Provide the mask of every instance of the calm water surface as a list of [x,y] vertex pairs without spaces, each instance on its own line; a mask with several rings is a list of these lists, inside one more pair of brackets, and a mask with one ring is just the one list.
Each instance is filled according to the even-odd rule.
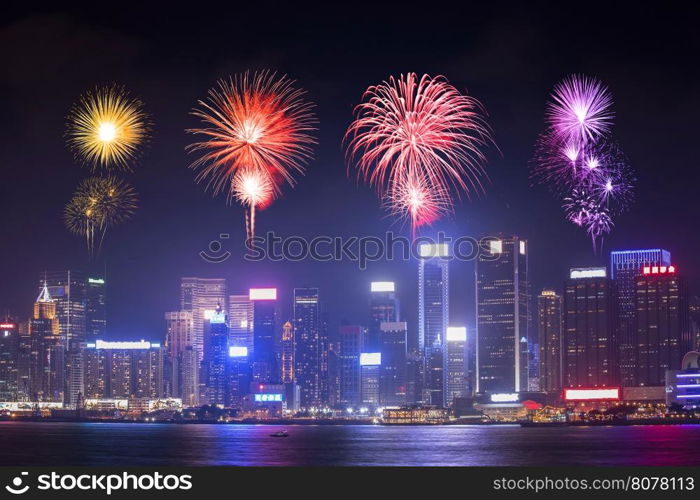
[[[438,465],[513,465],[700,465],[700,425],[662,426],[529,428],[515,426],[460,426],[426,427],[340,426],[184,425],[162,424],[0,422],[0,465],[83,465],[106,466],[143,465],[297,465],[357,466],[362,465]],[[288,438],[273,438],[270,434],[284,428],[290,433]]]

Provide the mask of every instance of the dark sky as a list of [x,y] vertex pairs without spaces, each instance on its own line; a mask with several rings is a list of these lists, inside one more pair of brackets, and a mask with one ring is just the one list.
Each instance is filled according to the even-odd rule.
[[[677,267],[696,285],[700,274],[698,216],[698,144],[700,107],[698,11],[634,5],[617,11],[611,2],[581,4],[576,13],[523,1],[514,9],[499,2],[460,2],[456,5],[440,2],[413,9],[408,2],[382,8],[351,2],[311,9],[283,7],[291,3],[262,2],[188,5],[186,12],[169,6],[146,11],[113,4],[107,13],[89,9],[5,12],[0,30],[2,117],[0,148],[2,223],[0,307],[26,317],[36,294],[37,279],[42,270],[85,266],[86,252],[83,242],[63,229],[62,208],[87,170],[76,165],[63,140],[66,112],[80,94],[96,85],[122,83],[143,100],[155,123],[153,138],[137,170],[127,177],[140,193],[140,207],[133,220],[111,232],[104,256],[107,262],[109,336],[162,338],[162,312],[178,307],[180,275],[228,277],[232,292],[260,284],[280,287],[283,317],[290,313],[292,286],[318,285],[327,303],[332,326],[344,319],[364,322],[369,281],[392,278],[398,285],[405,315],[415,334],[417,262],[374,263],[363,273],[352,263],[244,263],[240,257],[244,230],[242,209],[213,198],[195,183],[184,148],[191,139],[183,131],[198,122],[187,114],[218,78],[249,69],[274,69],[292,76],[318,106],[320,145],[304,179],[258,218],[258,233],[272,229],[283,235],[380,235],[393,228],[372,192],[347,177],[340,140],[365,87],[408,70],[443,76],[484,103],[501,153],[489,151],[488,170],[491,182],[483,199],[457,204],[455,216],[434,227],[453,235],[513,232],[530,239],[530,267],[534,292],[545,286],[560,288],[569,267],[604,263],[593,255],[587,235],[564,221],[557,201],[541,187],[530,187],[527,167],[537,135],[543,127],[544,104],[553,85],[567,74],[579,72],[599,77],[613,92],[616,117],[613,132],[637,174],[636,200],[629,213],[619,217],[605,248],[662,247],[672,250]],[[473,267],[462,262],[451,269],[451,314],[453,324],[473,323]],[[204,263],[197,254],[223,231],[234,236],[227,244],[236,257],[218,265]]]

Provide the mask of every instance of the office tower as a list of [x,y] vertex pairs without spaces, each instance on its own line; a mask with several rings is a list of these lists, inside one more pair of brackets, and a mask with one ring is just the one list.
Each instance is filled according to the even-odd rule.
[[538,333],[540,356],[540,390],[547,392],[556,392],[561,390],[562,386],[561,376],[562,354],[562,298],[552,290],[543,290],[538,297]]
[[524,342],[527,344],[528,368],[528,391],[533,392],[537,392],[541,391],[540,384],[540,351],[539,344],[536,340],[530,341],[526,339],[521,339],[521,343]]
[[419,338],[419,349],[423,355],[424,369],[423,395],[422,399],[425,403],[444,407],[444,389],[445,337],[449,319],[449,310],[448,249],[446,244],[422,244],[419,248],[419,295],[418,299],[419,311],[419,326],[418,330]]
[[200,389],[199,382],[199,369],[200,365],[199,356],[199,352],[192,346],[187,346],[179,353],[177,361],[178,368],[177,372],[178,376],[177,384],[179,389],[179,395],[183,402],[183,406],[190,407],[199,406],[199,393]]
[[406,398],[406,403],[410,405],[421,403],[422,399],[424,379],[424,362],[423,353],[416,347],[408,350],[406,364],[406,381],[407,385]]
[[282,372],[281,379],[283,384],[289,384],[293,383],[295,379],[294,374],[294,353],[295,349],[294,342],[294,325],[288,321],[284,323],[282,333]]
[[198,356],[201,362],[203,356],[204,342],[204,325],[205,315],[209,315],[213,311],[221,304],[226,310],[226,283],[225,279],[214,279],[190,277],[183,277],[181,280],[181,303],[180,310],[192,312],[192,346],[194,350],[198,352]]
[[252,366],[252,381],[263,384],[276,383],[279,377],[276,352],[275,351],[275,337],[277,288],[255,288],[249,290],[249,299],[253,304],[253,343]]
[[213,313],[205,319],[205,349],[203,363],[205,393],[208,404],[219,405],[228,405],[229,399],[228,385],[229,345],[228,347],[229,335],[225,312],[220,305]]
[[381,324],[385,322],[395,322],[399,321],[399,301],[395,294],[395,282],[372,282],[370,286],[369,313],[369,319],[365,344],[366,350],[378,350],[381,340]]
[[381,353],[375,352],[373,353],[361,353],[359,359],[360,363],[360,403],[374,408],[380,407],[380,379],[382,360]]
[[406,389],[407,331],[407,322],[382,322],[380,326],[380,350],[382,363],[380,369],[380,390],[379,401],[384,406],[400,406],[406,404]]
[[160,344],[146,341],[109,341],[98,340],[86,344],[83,351],[84,355],[86,398],[112,398],[116,399],[139,398],[157,399],[163,397],[163,363],[164,351]]
[[617,306],[619,337],[619,349],[620,381],[623,386],[638,386],[634,376],[636,372],[636,347],[638,343],[636,339],[635,315],[636,315],[635,283],[641,269],[648,267],[671,266],[671,253],[663,249],[641,249],[635,250],[612,251],[610,255],[610,278],[614,282],[617,296]]
[[638,386],[663,386],[665,382],[665,371],[681,369],[681,359],[692,348],[689,316],[687,284],[679,274],[675,266],[646,266],[639,269],[635,287],[636,317],[636,342],[635,369],[633,373],[633,379]]
[[190,369],[194,366],[198,371],[198,364],[182,363],[184,357],[190,356],[193,349],[193,316],[192,311],[173,311],[165,313],[166,330],[165,341],[165,354],[167,358],[167,365],[169,378],[167,382],[169,386],[168,395],[185,399],[190,393],[190,389],[184,389],[182,383],[186,381],[199,380],[199,375],[183,373],[183,370]]
[[618,348],[615,328],[616,318],[613,283],[607,276],[606,268],[579,268],[571,269],[570,276],[565,285],[564,303],[563,360],[563,383],[565,387],[592,387],[619,386]]
[[105,338],[106,332],[106,303],[105,282],[104,278],[88,277],[86,287],[86,307],[85,311],[86,325],[86,330],[85,341],[92,341]]
[[30,396],[33,401],[40,401],[63,402],[65,386],[65,354],[64,341],[59,329],[59,321],[57,315],[57,303],[50,295],[47,285],[45,283],[34,305],[33,315],[29,323],[30,349],[29,372]]
[[18,327],[17,323],[6,317],[0,324],[0,401],[16,401],[18,398],[18,362],[20,354],[20,343]]
[[446,334],[446,361],[445,382],[446,406],[451,407],[455,398],[463,398],[467,396],[467,388],[466,365],[465,358],[466,350],[467,332],[466,327],[448,327]]
[[250,358],[250,352],[246,346],[236,345],[230,345],[228,355],[229,355],[228,366],[228,403],[230,406],[240,408],[244,398],[249,392],[251,369],[249,360]]
[[529,316],[529,295],[527,242],[517,236],[490,238],[486,247],[476,260],[476,296],[477,316],[476,349],[477,353],[476,370],[476,391],[482,393],[510,393],[528,390],[528,359],[527,348]]
[[366,336],[366,329],[358,325],[342,325],[339,329],[339,362],[340,403],[351,406],[360,404],[360,356],[364,349],[364,340]]
[[246,346],[251,355],[253,351],[253,303],[249,298],[249,294],[229,295],[229,339],[230,345],[241,346]]
[[87,279],[83,273],[72,270],[56,271],[42,273],[40,277],[40,290],[46,285],[49,293],[56,306],[56,315],[60,330],[60,335],[64,340],[67,347],[71,341],[81,342],[85,340],[86,327]]
[[328,353],[328,400],[327,402],[330,407],[335,407],[341,403],[340,391],[341,387],[340,382],[340,344],[337,340],[336,342],[329,342]]
[[323,405],[327,405],[329,401],[329,350],[330,346],[329,339],[329,321],[327,311],[322,309],[320,313],[319,343],[320,353],[319,396],[320,402]]
[[295,379],[301,390],[301,406],[305,408],[321,406],[321,362],[322,348],[320,336],[319,293],[318,288],[294,288],[294,343]]

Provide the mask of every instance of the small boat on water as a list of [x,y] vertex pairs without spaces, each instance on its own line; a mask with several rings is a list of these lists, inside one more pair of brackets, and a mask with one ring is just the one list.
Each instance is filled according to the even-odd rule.
[[280,431],[270,434],[271,437],[288,437],[289,434],[288,434],[286,430],[281,430],[283,431]]

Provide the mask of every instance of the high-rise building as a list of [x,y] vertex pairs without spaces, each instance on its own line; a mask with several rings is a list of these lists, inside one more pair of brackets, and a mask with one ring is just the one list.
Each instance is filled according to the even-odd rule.
[[52,298],[45,283],[34,305],[33,315],[29,323],[30,351],[29,370],[30,398],[35,401],[63,402],[65,387],[65,342],[60,332],[57,314],[57,301]]
[[555,392],[561,390],[562,386],[561,372],[562,360],[562,298],[553,290],[543,290],[538,297],[538,334],[540,355],[539,359],[540,367],[540,390],[547,392]]
[[289,384],[293,383],[295,379],[294,370],[294,355],[295,351],[294,338],[294,325],[288,321],[284,323],[282,331],[282,354],[281,379],[283,384]]
[[18,400],[18,364],[20,353],[20,343],[18,326],[16,322],[6,318],[0,324],[0,401],[14,401]]
[[382,363],[380,369],[380,390],[379,401],[384,406],[401,406],[406,404],[407,400],[406,368],[407,364],[407,322],[382,322],[380,326],[380,350]]
[[370,286],[369,313],[369,320],[367,330],[367,338],[365,339],[366,349],[371,350],[378,350],[381,340],[381,324],[385,322],[395,322],[399,321],[399,301],[396,295],[394,282],[372,282]]
[[635,303],[636,301],[635,368],[632,375],[635,385],[642,386],[661,386],[665,384],[665,374],[667,370],[681,370],[681,361],[686,352],[691,350],[691,337],[689,316],[687,284],[683,278],[679,275],[675,266],[669,266],[646,266],[640,269],[636,280]]
[[240,408],[243,402],[244,397],[248,394],[250,385],[251,368],[249,360],[251,356],[246,345],[230,345],[228,355],[229,355],[228,366],[228,405],[235,407]]
[[[174,397],[180,397],[184,398],[186,394],[191,394],[188,388],[183,396],[183,386],[181,385],[183,380],[198,380],[198,375],[182,373],[186,369],[194,366],[190,363],[183,364],[182,361],[183,356],[189,356],[193,348],[193,322],[192,311],[173,311],[165,313],[166,330],[165,341],[165,353],[167,360],[167,376],[166,385],[168,386],[167,395]],[[188,349],[188,353],[182,354]],[[198,369],[197,364],[193,365]]]
[[377,408],[380,404],[380,391],[381,355],[378,351],[373,353],[360,353],[360,401],[362,405],[366,405],[372,408]]
[[319,290],[315,288],[294,288],[294,313],[295,379],[301,390],[301,406],[306,408],[321,406],[321,355],[322,347],[320,337]]
[[228,314],[229,322],[229,338],[230,345],[241,346],[247,347],[249,355],[253,353],[253,303],[249,298],[249,294],[229,295],[229,310]]
[[364,349],[364,340],[366,336],[366,329],[358,325],[341,325],[339,329],[339,362],[340,403],[351,406],[360,404],[360,356]]
[[637,382],[634,377],[636,370],[636,363],[635,359],[637,346],[635,320],[636,310],[635,283],[641,269],[648,267],[671,266],[671,253],[663,249],[641,249],[633,250],[612,251],[610,255],[610,277],[613,281],[616,289],[619,339],[619,349],[620,381],[623,386],[636,386]]
[[253,304],[253,343],[252,366],[252,382],[265,384],[276,383],[279,377],[279,371],[275,349],[277,288],[254,288],[249,290],[249,299]]
[[609,387],[619,385],[618,352],[616,325],[616,315],[613,282],[608,278],[606,268],[579,268],[571,269],[569,279],[566,283],[564,296],[563,365],[563,386],[568,387]]
[[85,341],[91,341],[104,338],[106,334],[106,301],[105,282],[104,278],[88,277],[86,287],[86,307],[85,311],[86,323],[86,330]]
[[229,381],[228,369],[229,361],[229,333],[224,310],[219,306],[214,312],[205,319],[205,348],[203,366],[205,393],[207,403],[215,405],[228,405],[230,396],[228,387]]
[[476,345],[477,356],[476,369],[476,391],[482,393],[510,393],[528,390],[528,355],[529,295],[527,241],[516,236],[490,238],[484,252],[478,257],[475,264],[477,320]]
[[204,346],[204,324],[205,316],[212,314],[212,311],[216,310],[217,306],[222,306],[225,310],[227,297],[226,290],[226,279],[209,278],[183,277],[181,280],[181,303],[180,310],[192,312],[192,348],[198,352],[199,361],[202,361]]
[[419,248],[419,295],[418,299],[419,311],[419,321],[418,336],[419,348],[423,355],[424,370],[423,394],[422,399],[424,403],[440,406],[444,406],[444,392],[445,337],[449,319],[449,291],[448,268],[449,258],[447,244],[422,244]]
[[81,342],[85,340],[86,327],[87,279],[83,273],[75,270],[68,270],[64,271],[54,271],[42,273],[40,277],[40,289],[46,286],[51,297],[56,303],[56,315],[58,322],[61,336],[64,340],[67,347],[71,341]]
[[465,357],[466,353],[467,331],[466,327],[448,327],[446,334],[446,360],[445,382],[446,406],[452,406],[455,398],[462,398],[467,397],[467,378]]

